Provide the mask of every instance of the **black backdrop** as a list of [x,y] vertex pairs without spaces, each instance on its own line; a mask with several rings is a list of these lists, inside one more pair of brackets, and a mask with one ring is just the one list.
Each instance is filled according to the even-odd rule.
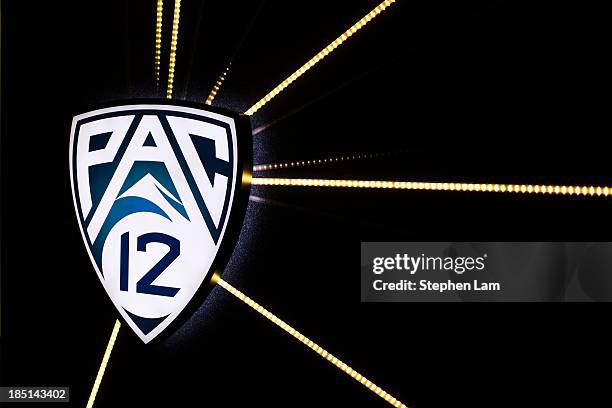
[[[254,137],[255,163],[320,158],[354,152],[403,152],[385,158],[310,169],[287,170],[276,174],[311,177],[390,178],[525,183],[610,184],[607,103],[610,87],[606,26],[609,10],[581,3],[521,4],[514,2],[413,2],[400,0],[253,117],[253,127],[274,124]],[[594,405],[597,398],[609,399],[607,379],[600,370],[610,366],[609,305],[603,304],[365,304],[359,303],[359,242],[371,240],[521,240],[609,240],[609,200],[589,198],[429,192],[256,188],[251,192],[261,199],[250,203],[243,234],[224,277],[412,407]],[[68,174],[68,142],[71,117],[97,102],[153,95],[154,0],[65,2],[2,1],[2,385],[70,386],[73,405],[84,406],[116,316],[86,257],[73,211]],[[189,322],[162,345],[145,347],[123,326],[95,406],[146,406],[168,402],[169,406],[320,405],[384,406],[384,402],[217,287]],[[243,111],[376,4],[371,1],[251,2],[183,1],[174,97],[203,102],[219,73],[233,60],[232,68],[215,104]],[[165,1],[163,73],[165,87],[172,2]]]

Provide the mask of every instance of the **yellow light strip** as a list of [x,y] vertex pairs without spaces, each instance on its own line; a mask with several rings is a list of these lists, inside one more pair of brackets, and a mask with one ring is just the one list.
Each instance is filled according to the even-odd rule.
[[171,42],[170,55],[168,76],[167,93],[167,97],[168,99],[172,98],[173,88],[174,75],[176,59],[176,55],[178,35],[180,15],[180,10],[181,0],[175,0],[172,34],[171,38]]
[[389,154],[390,153],[360,153],[358,154],[353,154],[336,157],[330,157],[322,159],[305,160],[289,162],[273,163],[254,165],[253,167],[253,171],[265,171],[289,168],[293,168],[315,166],[355,160],[379,158]]
[[251,116],[262,107],[308,70],[332,52],[339,46],[389,6],[395,2],[395,0],[384,0],[361,19],[329,44],[292,74],[284,80],[266,95],[246,111],[245,114]]
[[418,190],[486,192],[505,193],[544,194],[559,195],[608,196],[612,194],[612,187],[586,186],[544,185],[514,184],[494,184],[472,183],[438,182],[394,181],[372,180],[322,179],[282,178],[259,178],[255,177],[252,180],[252,185],[280,186],[325,187],[360,188]]
[[395,407],[408,408],[403,403],[383,390],[342,361],[296,330],[288,324],[273,314],[230,284],[215,274],[213,278],[221,287],[282,329],[294,337],[309,348],[354,379]]
[[229,65],[228,65],[219,77],[210,92],[205,102],[205,104],[210,105],[212,105],[212,103],[223,82],[229,71],[230,67]]
[[155,76],[156,86],[159,87],[160,75],[161,53],[162,28],[163,6],[163,0],[158,0],[157,3],[156,26],[155,39]]
[[91,391],[86,407],[87,408],[92,408],[101,382],[113,348],[121,325],[120,321],[116,320],[100,366]]

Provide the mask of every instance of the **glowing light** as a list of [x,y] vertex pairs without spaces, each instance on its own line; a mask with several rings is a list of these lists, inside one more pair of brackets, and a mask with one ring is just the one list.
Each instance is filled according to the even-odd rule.
[[395,407],[407,408],[407,406],[372,382],[348,365],[291,326],[247,296],[242,292],[215,274],[212,279],[228,292],[295,338],[299,341],[355,380]]
[[321,187],[364,188],[385,189],[416,190],[488,192],[503,193],[566,195],[601,196],[607,197],[612,194],[612,187],[589,186],[531,185],[503,184],[462,183],[450,182],[397,181],[369,180],[327,179],[293,178],[261,178],[255,177],[251,179],[253,185],[280,186]]
[[167,95],[168,99],[172,98],[174,76],[176,60],[176,54],[178,38],[179,23],[180,17],[180,12],[181,0],[175,0],[173,23],[171,39],[170,55],[168,76]]
[[158,0],[157,3],[156,26],[155,39],[155,76],[156,86],[159,86],[160,76],[161,52],[162,28],[163,6],[163,0]]
[[303,74],[334,51],[334,50],[388,7],[396,1],[394,0],[384,0],[361,19],[338,37],[319,52],[273,89],[266,95],[252,106],[244,113],[251,116],[272,99]]
[[390,155],[392,153],[359,153],[355,154],[351,154],[335,157],[330,157],[321,159],[301,160],[289,162],[273,163],[254,165],[253,167],[253,171],[267,171],[288,168],[310,167],[357,160],[378,158]]
[[211,105],[222,84],[229,71],[230,67],[229,65],[228,65],[217,80],[215,84],[211,90],[204,104]]
[[119,320],[116,320],[109,340],[100,366],[96,377],[87,403],[86,408],[92,408],[107,365],[119,331],[121,324]]

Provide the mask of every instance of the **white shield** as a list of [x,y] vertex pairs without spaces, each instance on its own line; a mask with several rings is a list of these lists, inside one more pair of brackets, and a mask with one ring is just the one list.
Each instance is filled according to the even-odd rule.
[[106,108],[75,116],[72,123],[70,146],[70,170],[74,203],[81,232],[94,268],[108,295],[126,322],[146,344],[164,331],[186,307],[197,293],[205,293],[212,274],[224,267],[242,223],[250,182],[251,150],[248,120],[229,112],[211,111],[184,105],[147,103]]

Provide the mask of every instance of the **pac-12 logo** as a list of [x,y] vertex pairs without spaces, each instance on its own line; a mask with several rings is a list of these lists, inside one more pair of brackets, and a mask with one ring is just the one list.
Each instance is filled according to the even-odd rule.
[[75,116],[72,123],[70,146],[70,169],[73,197],[81,232],[94,267],[108,295],[126,322],[146,344],[169,326],[198,293],[206,293],[212,274],[224,267],[242,223],[250,185],[251,155],[250,128],[248,120],[236,114],[175,104],[146,103],[110,107]]

